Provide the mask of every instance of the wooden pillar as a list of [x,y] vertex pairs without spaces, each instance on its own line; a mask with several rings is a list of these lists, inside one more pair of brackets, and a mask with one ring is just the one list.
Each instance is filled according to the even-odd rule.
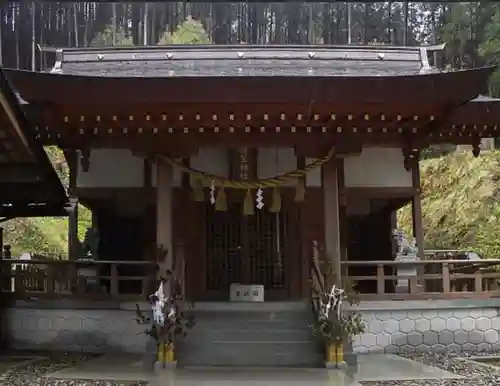
[[156,206],[156,219],[157,223],[156,232],[156,246],[167,252],[164,261],[159,261],[159,276],[166,277],[167,271],[172,270],[173,253],[172,228],[172,181],[173,175],[172,166],[159,158],[156,164],[157,169]]
[[69,168],[69,187],[68,191],[69,195],[70,210],[68,216],[68,260],[75,260],[80,256],[78,256],[80,248],[80,242],[78,238],[78,199],[75,191],[77,183],[78,165],[78,154],[76,150],[64,151]]
[[3,251],[4,233],[4,228],[2,227],[0,227],[0,259],[4,258],[3,257]]
[[347,199],[345,186],[344,165],[344,159],[340,158],[337,161],[338,185],[339,205],[339,221],[340,243],[341,261],[348,261],[348,229],[347,206]]
[[[338,164],[337,159],[333,158],[322,166],[322,183],[324,195],[324,213],[325,235],[325,258],[332,263],[334,272],[334,280],[336,285],[341,285],[341,253],[340,236],[339,207]],[[330,286],[332,283],[328,283]]]
[[412,164],[412,185],[413,189],[412,208],[412,215],[413,235],[416,240],[416,244],[418,248],[418,255],[419,259],[424,260],[424,246],[423,223],[422,216],[421,195],[420,176],[419,163],[417,158]]
[[70,209],[68,223],[68,256],[69,260],[74,260],[78,259],[79,249],[80,243],[78,237],[78,199],[74,197],[69,198],[70,205]]

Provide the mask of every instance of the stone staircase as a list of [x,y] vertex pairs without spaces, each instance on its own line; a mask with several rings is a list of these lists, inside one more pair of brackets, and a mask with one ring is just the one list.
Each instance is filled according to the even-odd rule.
[[323,356],[317,342],[312,335],[309,327],[313,319],[309,304],[305,302],[226,303],[218,302],[196,303],[193,310],[196,320],[196,324],[186,337],[179,341],[177,348],[177,355],[179,366],[224,366],[247,367],[319,367],[323,365]]

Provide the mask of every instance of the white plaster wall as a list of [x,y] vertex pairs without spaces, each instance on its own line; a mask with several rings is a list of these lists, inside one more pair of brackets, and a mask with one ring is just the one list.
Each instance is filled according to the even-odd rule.
[[203,148],[200,148],[197,155],[191,157],[190,162],[190,166],[195,169],[202,171],[206,173],[224,177],[229,177],[229,161],[228,156],[227,149],[223,148],[216,148],[207,147]]
[[[258,148],[257,171],[258,178],[268,178],[278,176],[294,170],[297,168],[297,158],[295,155],[293,148]],[[290,185],[296,185],[292,181]]]
[[[322,187],[321,174],[321,167],[319,167],[307,173],[306,178],[306,186],[318,187]],[[308,165],[315,161],[317,159],[310,158],[306,158],[305,162],[307,166]]]
[[90,152],[90,167],[88,172],[84,172],[80,161],[78,164],[78,169],[76,183],[77,187],[84,188],[116,188],[143,187],[143,182],[144,164],[142,158],[134,156],[130,150],[124,149],[92,149]]
[[368,147],[363,149],[361,155],[354,157],[347,157],[344,162],[345,184],[346,187],[412,187],[411,172],[405,170],[403,162],[405,161],[400,148],[380,148]]

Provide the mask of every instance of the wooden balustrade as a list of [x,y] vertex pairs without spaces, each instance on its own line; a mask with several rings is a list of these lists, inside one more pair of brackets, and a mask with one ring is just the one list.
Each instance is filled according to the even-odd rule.
[[435,260],[413,261],[345,261],[341,263],[344,277],[348,277],[351,283],[355,283],[355,288],[360,294],[360,300],[393,300],[416,299],[463,298],[500,297],[500,259],[492,260],[485,260],[480,261],[456,260]]
[[77,298],[101,300],[120,300],[124,301],[141,300],[147,300],[148,296],[154,291],[156,264],[148,261],[104,261],[82,260],[69,261],[65,260],[5,260],[0,260],[0,279],[2,294],[11,293],[14,298],[18,299],[41,298]]

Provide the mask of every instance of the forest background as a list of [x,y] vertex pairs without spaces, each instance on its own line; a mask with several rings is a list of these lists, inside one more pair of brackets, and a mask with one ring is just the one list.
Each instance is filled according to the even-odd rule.
[[[446,44],[444,54],[433,58],[436,64],[449,70],[464,69],[499,63],[500,59],[500,5],[488,1],[468,2],[394,2],[270,3],[207,3],[170,2],[164,3],[35,2],[23,1],[0,3],[0,64],[7,68],[45,70],[52,64],[40,53],[39,46],[76,47],[116,45],[199,44],[381,44],[399,45]],[[496,183],[500,177],[500,153],[493,151],[474,161],[469,155],[455,152],[453,147],[429,148],[425,156],[429,159],[422,162],[423,204],[426,248],[472,248],[489,257],[499,257],[500,243],[498,236],[500,211]],[[68,242],[67,220],[52,218],[27,218],[8,221],[4,225],[7,244],[11,243],[14,254],[33,251],[47,254],[66,255]],[[64,184],[68,185],[69,171],[61,149],[51,147],[46,149]],[[81,239],[90,222],[90,213],[82,207],[79,211],[79,235]],[[490,82],[490,96],[500,97],[500,71],[496,71]],[[409,228],[409,209],[404,207],[399,216],[401,227]]]

